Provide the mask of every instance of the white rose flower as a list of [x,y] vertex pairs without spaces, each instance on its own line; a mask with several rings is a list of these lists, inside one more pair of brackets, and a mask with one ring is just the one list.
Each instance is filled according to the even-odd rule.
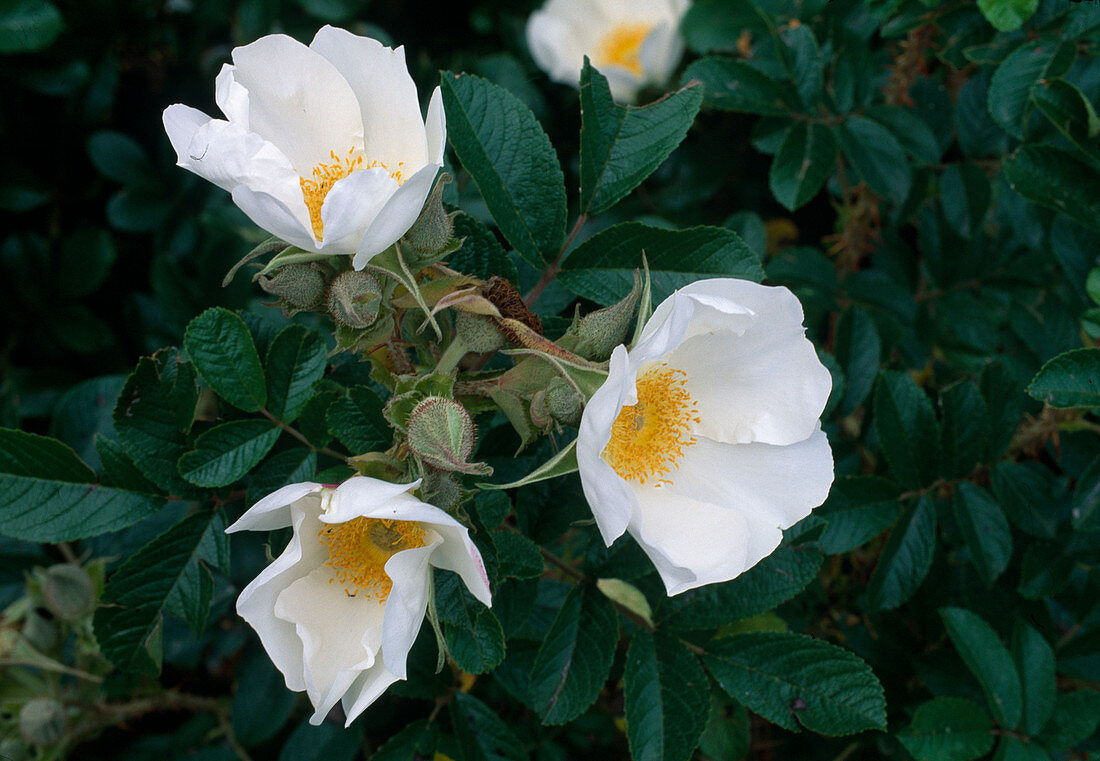
[[645,84],[663,85],[670,78],[683,53],[683,44],[679,31],[680,22],[690,4],[690,0],[550,0],[528,18],[526,30],[528,45],[535,62],[555,81],[577,87],[585,55],[608,80],[613,99],[631,104]]
[[273,34],[232,51],[233,65],[225,64],[217,78],[215,101],[228,120],[215,119],[180,103],[165,109],[163,123],[177,155],[179,165],[231,192],[233,200],[260,228],[306,251],[353,255],[356,269],[400,239],[416,220],[442,164],[446,137],[445,117],[439,88],[433,92],[425,121],[421,116],[416,87],[407,70],[403,46],[393,50],[374,40],[326,25],[308,47],[285,35]]
[[479,552],[469,538],[467,529],[441,510],[408,493],[420,483],[394,484],[367,477],[354,477],[334,488],[308,482],[285,486],[256,503],[226,531],[271,530],[293,526],[293,535],[286,549],[241,592],[236,611],[256,630],[262,643],[290,690],[307,692],[315,710],[310,722],[318,725],[340,699],[349,724],[391,684],[406,677],[406,660],[426,613],[432,566],[457,572],[473,595],[487,606],[491,604],[489,583]]
[[804,334],[802,305],[788,289],[733,279],[708,279],[680,289],[657,307],[631,351],[619,345],[611,356],[609,377],[584,408],[576,448],[583,489],[606,545],[628,530],[655,564],[670,596],[701,585],[732,579],[771,553],[781,541],[782,530],[802,519],[826,499],[833,479],[832,454],[818,420],[832,388],[831,377]]

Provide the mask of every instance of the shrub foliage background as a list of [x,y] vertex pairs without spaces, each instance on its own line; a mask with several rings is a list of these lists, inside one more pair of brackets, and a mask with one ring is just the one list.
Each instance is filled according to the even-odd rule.
[[[689,49],[678,92],[644,110],[614,107],[589,69],[579,92],[545,82],[521,43],[529,4],[489,1],[412,13],[404,3],[352,0],[49,3],[0,2],[4,143],[2,273],[0,496],[0,751],[9,759],[508,759],[622,758],[977,759],[1093,758],[1100,750],[1100,425],[1100,349],[1091,348],[1100,330],[1100,119],[1100,4],[1063,1],[696,0],[682,27]],[[494,609],[484,610],[447,574],[438,575],[439,617],[452,660],[439,674],[429,625],[410,658],[410,674],[350,728],[305,725],[308,712],[231,609],[236,594],[288,537],[226,537],[226,520],[285,483],[349,476],[343,458],[389,446],[390,434],[369,365],[331,351],[330,327],[312,316],[284,319],[243,276],[223,290],[225,270],[263,238],[217,189],[176,168],[158,116],[173,101],[213,109],[213,76],[232,47],[279,28],[307,41],[324,21],[406,46],[422,94],[442,79],[456,181],[447,191],[467,243],[448,261],[476,276],[503,275],[528,292],[547,268],[555,275],[534,303],[549,336],[561,335],[573,312],[621,299],[645,250],[656,300],[700,276],[732,275],[790,286],[805,304],[808,332],[835,379],[824,420],[839,476],[826,505],[788,532],[782,549],[737,580],[667,598],[649,563],[628,537],[606,550],[592,525],[575,474],[509,492],[482,492],[467,508],[494,582]],[[507,419],[481,416],[479,453],[500,484],[520,477],[551,456],[547,446],[523,449]],[[519,126],[539,123],[549,137],[508,144],[464,115],[474,103]],[[540,157],[523,176],[498,172],[491,158],[508,150]],[[240,372],[218,374],[226,356]]]

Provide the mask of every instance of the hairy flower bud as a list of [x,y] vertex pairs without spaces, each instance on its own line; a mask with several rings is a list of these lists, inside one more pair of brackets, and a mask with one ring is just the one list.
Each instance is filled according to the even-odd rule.
[[49,697],[38,697],[30,700],[24,704],[19,713],[18,722],[20,734],[28,744],[41,746],[53,744],[61,740],[65,733],[67,722],[64,706],[58,701]]
[[368,272],[351,270],[342,273],[333,280],[329,287],[327,305],[328,311],[336,323],[350,328],[361,329],[369,327],[374,323],[378,316],[381,304],[382,288],[376,277]]
[[432,396],[423,400],[415,407],[409,417],[407,427],[407,440],[410,450],[426,464],[441,470],[483,474],[491,471],[483,464],[469,463],[476,442],[475,429],[472,419],[463,405],[452,399]]
[[483,353],[498,350],[507,344],[506,339],[501,331],[491,318],[484,316],[456,310],[454,317],[455,329],[457,334],[466,350],[477,353]]
[[634,321],[634,316],[642,290],[642,279],[639,273],[635,270],[633,287],[630,293],[619,302],[575,320],[560,343],[580,356],[588,359],[600,361],[606,360],[611,354],[615,347],[625,342]]
[[585,401],[585,397],[563,379],[555,378],[547,387],[544,399],[544,403],[551,417],[562,424],[575,427],[579,424]]
[[81,618],[91,613],[95,606],[96,599],[94,582],[82,567],[70,564],[58,564],[47,569],[42,589],[46,605],[50,612],[62,620],[71,621]]
[[452,179],[449,174],[443,173],[438,179],[415,222],[405,235],[405,239],[413,249],[422,254],[434,254],[443,250],[452,237],[453,231],[453,222],[442,202],[442,194],[444,187]]
[[291,306],[301,309],[308,309],[317,305],[323,299],[325,288],[325,278],[321,272],[306,264],[289,264],[278,270],[273,277],[259,277],[259,284],[266,292],[282,298]]

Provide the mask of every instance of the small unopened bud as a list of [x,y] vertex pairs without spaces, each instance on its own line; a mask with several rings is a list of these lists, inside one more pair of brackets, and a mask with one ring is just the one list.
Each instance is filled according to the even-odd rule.
[[453,473],[440,471],[431,473],[425,474],[421,488],[424,501],[445,511],[453,511],[462,503],[463,491]]
[[497,350],[506,345],[506,340],[500,329],[489,317],[456,310],[454,320],[456,333],[467,350],[476,353],[483,353]]
[[471,417],[463,405],[453,399],[434,396],[422,400],[409,415],[407,426],[407,442],[410,449],[425,464],[441,470],[483,474],[489,470],[486,465],[468,462],[473,452],[476,441],[475,428]]
[[95,586],[87,572],[81,567],[70,564],[57,564],[47,570],[43,584],[43,594],[47,608],[57,617],[66,621],[74,621],[91,613],[95,606]]
[[306,264],[289,264],[278,270],[273,277],[259,277],[259,284],[266,292],[284,299],[289,305],[301,309],[308,309],[317,305],[323,299],[325,287],[325,278],[321,272]]
[[561,378],[556,378],[547,385],[544,401],[546,407],[551,417],[564,425],[575,426],[579,424],[585,401],[584,396]]
[[21,631],[23,638],[36,649],[45,653],[52,653],[60,648],[64,640],[60,625],[54,618],[52,612],[43,607],[33,607],[26,614]]
[[336,323],[350,328],[361,329],[370,327],[378,317],[382,299],[382,289],[376,277],[368,272],[350,270],[338,275],[330,284],[328,296],[328,311]]
[[639,273],[634,272],[634,287],[627,296],[615,304],[591,313],[576,321],[567,332],[567,337],[572,340],[560,342],[565,346],[586,359],[601,361],[608,359],[615,347],[624,342],[633,324],[634,315],[642,290],[642,283]]
[[20,734],[28,744],[41,746],[55,744],[64,737],[67,723],[65,709],[59,701],[49,697],[38,697],[30,700],[24,704],[19,713],[18,722]]
[[552,424],[553,418],[546,403],[546,396],[547,390],[544,388],[538,390],[531,396],[529,408],[529,412],[531,420],[537,428],[545,430]]
[[453,231],[453,221],[441,202],[444,186],[452,179],[448,173],[442,173],[428,197],[416,221],[404,236],[407,243],[418,252],[424,254],[434,254],[443,250],[452,237]]

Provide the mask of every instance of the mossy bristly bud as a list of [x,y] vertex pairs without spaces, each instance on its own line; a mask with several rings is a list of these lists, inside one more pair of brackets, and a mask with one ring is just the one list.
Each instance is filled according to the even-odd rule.
[[404,236],[406,242],[419,253],[432,254],[442,251],[451,239],[453,234],[453,220],[443,205],[442,194],[445,185],[451,181],[451,175],[442,172],[428,197],[417,219]]
[[562,424],[575,427],[579,424],[585,401],[585,397],[566,381],[560,378],[556,378],[548,384],[544,398],[544,403],[551,416]]
[[50,697],[37,697],[26,702],[22,707],[18,716],[19,731],[25,741],[30,745],[43,746],[56,743],[64,737],[67,725],[65,708],[59,701]]
[[633,319],[642,290],[642,279],[636,270],[634,276],[634,285],[630,293],[619,302],[591,313],[575,321],[568,330],[565,339],[560,343],[580,356],[590,360],[601,361],[608,359],[615,347],[625,342],[629,331],[633,326]]
[[456,400],[432,395],[419,402],[409,415],[407,426],[407,443],[410,450],[425,464],[441,470],[475,474],[485,474],[492,471],[483,464],[468,462],[473,452],[476,441],[475,427],[468,411]]
[[300,309],[308,309],[314,307],[322,300],[325,290],[325,279],[322,272],[306,264],[289,264],[279,269],[272,277],[260,277],[258,281],[262,289],[270,294],[283,298],[290,306]]
[[43,595],[47,607],[54,615],[63,620],[72,621],[84,617],[93,611],[96,602],[95,585],[88,573],[81,567],[70,564],[58,564],[49,568],[46,572],[42,587]]
[[350,328],[361,329],[370,327],[378,317],[382,299],[382,288],[377,278],[368,272],[349,270],[336,277],[329,286],[327,305],[328,311],[336,323]]
[[492,318],[467,312],[456,310],[454,316],[455,331],[467,351],[478,353],[483,353],[497,350],[505,346],[507,342],[502,332]]

